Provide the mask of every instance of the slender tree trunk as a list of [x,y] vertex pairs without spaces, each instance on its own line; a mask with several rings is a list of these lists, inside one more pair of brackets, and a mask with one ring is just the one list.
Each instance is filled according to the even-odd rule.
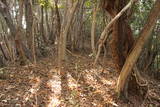
[[33,52],[34,54],[33,49],[33,40],[32,42],[33,36],[33,29],[32,31],[33,27],[33,12],[32,7],[31,0],[25,0],[25,10],[26,24],[26,31],[27,43],[30,50],[32,54],[33,55],[31,55],[33,59],[34,55]]
[[33,21],[32,33],[33,37],[32,35],[32,51],[33,61],[35,65],[36,63],[36,48],[35,41],[35,37],[36,31],[35,33],[34,27],[36,27],[36,23],[34,22]]
[[44,8],[45,7],[41,6],[41,21],[40,25],[41,35],[45,44],[47,43],[47,39],[45,35],[44,28]]
[[22,22],[23,14],[24,1],[22,0],[18,2],[19,4],[19,9],[18,22],[18,26],[22,28],[23,28]]
[[57,36],[60,37],[61,25],[60,15],[58,7],[58,0],[55,0],[55,6],[56,14],[57,24],[57,28],[56,33],[57,31]]
[[76,48],[76,50],[80,50],[82,47],[80,49],[80,45],[85,44],[81,41],[83,41],[83,36],[80,34],[82,34],[83,26],[82,28],[83,24],[83,12],[84,14],[83,10],[85,9],[83,9],[85,1],[86,0],[81,0],[78,4],[74,17],[70,28],[70,33],[68,37],[68,41],[69,40],[71,41],[69,42],[71,46],[72,51],[74,51]]
[[78,1],[76,1],[70,11],[67,12],[69,12],[68,15],[68,19],[67,17],[68,21],[67,19],[65,26],[64,23],[62,26],[65,28],[61,28],[61,32],[59,42],[58,54],[59,58],[58,57],[59,61],[58,60],[60,66],[62,60],[66,60],[66,40],[69,30],[71,24],[75,11],[77,7]]
[[[46,35],[49,36],[50,32],[50,28],[49,24],[48,13],[49,15],[48,9],[49,8],[45,7],[45,14],[46,18],[45,16],[46,24]],[[50,2],[47,0],[46,0],[46,2]]]
[[93,10],[93,15],[92,19],[93,17],[92,21],[91,34],[91,42],[92,52],[94,56],[96,54],[95,43],[95,37],[96,23],[96,18],[98,6],[95,6]]
[[5,53],[3,48],[3,44],[5,43],[1,42],[0,43],[0,50],[1,50],[3,55],[6,60],[8,60],[8,58]]
[[16,27],[13,23],[13,21],[11,17],[11,14],[10,14],[8,6],[6,1],[0,1],[0,11],[6,22],[6,23],[8,26],[10,30],[11,34],[15,41],[16,47],[18,48],[16,48],[18,51],[20,58],[23,58],[21,60],[24,62],[26,59],[26,57],[23,50],[22,45],[22,41],[20,40],[21,32],[22,34],[21,29],[18,28],[20,27],[16,28]]
[[20,60],[21,64],[23,64],[24,66],[26,59],[27,61],[27,58],[25,54],[23,49],[22,44],[21,36],[22,32],[21,28],[17,28],[15,39],[16,48],[18,51],[19,57],[20,55]]
[[157,0],[149,15],[148,19],[146,23],[139,36],[140,37],[136,43],[133,49],[127,58],[123,67],[120,74],[117,85],[117,91],[119,96],[121,96],[121,95],[124,90],[125,84],[126,86],[126,81],[130,73],[131,73],[132,69],[136,62],[146,42],[151,35],[150,35],[155,24],[156,24],[156,20],[157,20],[160,14],[160,0]]

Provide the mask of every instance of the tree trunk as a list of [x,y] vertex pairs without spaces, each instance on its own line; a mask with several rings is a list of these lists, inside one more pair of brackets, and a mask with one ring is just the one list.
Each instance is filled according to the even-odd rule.
[[[135,1],[130,1],[119,13],[115,16],[114,17],[110,22],[105,28],[101,34],[101,35],[98,42],[99,42],[98,49],[98,50],[94,63],[95,65],[97,61],[100,54],[101,48],[108,37],[109,31],[110,29],[115,30],[117,30],[112,32],[114,33],[112,35],[114,36],[111,43],[114,43],[112,48],[114,49],[113,52],[114,53],[118,56],[119,59],[119,53],[116,52],[119,52],[117,45],[117,43],[119,43],[117,39],[119,39],[117,35],[117,31],[119,29],[115,28],[118,26],[114,27],[113,26],[116,22],[126,11],[129,7],[131,7],[134,2]],[[131,39],[131,37],[133,35],[129,34],[132,32],[127,30],[131,30],[128,28],[127,29],[126,35],[128,35],[132,35],[130,36],[128,36],[128,39],[127,40]],[[118,71],[120,67],[118,65],[117,69]],[[106,10],[109,11],[108,13],[110,13],[110,11],[111,10]],[[115,65],[117,65],[120,63],[116,62],[119,63]],[[130,42],[129,40],[128,42]],[[116,29],[113,29],[114,28]]]
[[[113,27],[112,42],[111,41],[112,55],[113,61],[117,70],[118,71],[120,72],[122,68],[128,53],[132,46],[134,41],[132,33],[130,30],[130,26],[127,23],[126,14],[123,14],[119,19],[119,20],[114,23]],[[122,10],[122,9],[126,4],[126,0],[120,0],[122,1],[117,0],[118,6],[117,10],[115,9],[116,12],[118,12]]]
[[[59,61],[58,60],[60,66],[61,61],[66,59],[66,40],[69,30],[73,17],[78,3],[78,1],[76,1],[70,11],[67,12],[69,12],[68,15],[68,19],[67,17],[68,21],[67,19],[65,26],[63,23],[61,30],[60,38],[59,39],[58,53],[59,59],[58,57]],[[64,26],[64,30],[63,28]]]
[[158,17],[160,14],[160,1],[158,0],[157,0],[149,15],[148,19],[146,23],[139,36],[140,37],[136,43],[133,49],[127,58],[123,67],[120,74],[117,85],[117,91],[119,96],[121,96],[121,95],[124,90],[125,84],[126,86],[126,81],[129,75],[130,74],[131,74],[132,69],[136,62],[141,52],[143,47],[144,47],[145,43],[151,35],[150,35]]
[[23,16],[23,13],[24,1],[22,0],[20,1],[19,2],[19,9],[18,22],[18,26],[22,28],[23,28],[23,23],[22,22],[23,18],[22,20]]
[[40,25],[41,35],[43,39],[45,45],[47,43],[47,39],[45,35],[44,28],[44,8],[45,7],[41,6],[41,21]]
[[[48,11],[48,7],[46,5],[45,10],[45,14],[46,18],[45,16],[46,26],[46,34],[49,38],[50,30],[49,21],[48,16],[49,12]],[[50,2],[47,0],[46,0],[46,2]],[[52,15],[52,17],[53,17],[53,16]]]
[[11,17],[11,15],[9,11],[9,8],[6,1],[0,1],[0,11],[5,20],[7,25],[8,25],[9,28],[12,36],[14,38],[15,42],[17,48],[16,48],[18,51],[20,58],[23,58],[21,60],[24,62],[26,59],[26,57],[23,50],[22,45],[22,40],[21,42],[20,37],[22,32],[20,31],[21,29],[20,30],[18,26],[17,30],[15,25],[14,27],[13,21]]
[[[133,35],[130,27],[127,22],[126,12],[124,12],[124,14],[116,21],[114,23],[112,27],[112,40],[110,44],[111,45],[111,49],[113,62],[115,65],[116,71],[119,72],[120,72],[123,66],[127,56],[130,50],[131,49],[134,42]],[[107,7],[104,7],[110,15],[112,18],[116,16],[115,15],[117,16],[117,12],[118,14],[123,8],[127,7],[126,2],[126,0],[121,0],[111,1],[107,0],[106,2],[105,0],[105,5],[103,5]],[[124,97],[127,98],[128,94],[127,96],[128,83],[127,83],[124,89]],[[135,1],[133,1],[131,0],[128,4],[132,5]],[[114,7],[116,6],[117,8]],[[116,1],[116,5],[115,3]]]
[[92,21],[91,34],[91,43],[92,51],[93,55],[96,55],[95,42],[95,37],[96,23],[96,17],[98,6],[95,5],[95,6],[93,10],[93,15],[92,19],[93,17]]
[[20,62],[23,66],[26,62],[24,62],[28,59],[27,58],[24,52],[22,45],[21,36],[22,32],[21,28],[17,28],[16,33],[15,40],[16,48],[18,51],[18,53],[20,57]]
[[56,19],[57,23],[57,27],[56,34],[59,38],[60,37],[61,25],[60,15],[58,7],[58,0],[55,0],[55,5],[56,17],[57,21]]
[[32,42],[33,36],[33,29],[32,31],[33,27],[33,14],[32,5],[30,0],[25,0],[25,10],[26,24],[26,31],[27,43],[30,50],[32,54],[32,60],[34,56],[33,52],[34,54],[33,49],[33,40]]

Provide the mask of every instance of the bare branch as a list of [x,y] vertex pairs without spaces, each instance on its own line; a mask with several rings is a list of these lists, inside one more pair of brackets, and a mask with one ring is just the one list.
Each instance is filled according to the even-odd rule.
[[116,21],[125,13],[125,11],[129,9],[135,1],[131,0],[119,13],[115,16],[105,28],[101,34],[100,38],[98,42],[99,42],[98,51],[94,62],[94,66],[96,64],[100,54],[101,50],[102,47],[104,43],[108,36],[108,33],[109,29],[114,23]]

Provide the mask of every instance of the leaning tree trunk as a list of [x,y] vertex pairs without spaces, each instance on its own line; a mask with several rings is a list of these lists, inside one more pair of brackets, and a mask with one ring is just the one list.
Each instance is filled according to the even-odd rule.
[[119,97],[123,93],[125,85],[126,85],[126,81],[129,75],[130,74],[131,74],[132,69],[136,62],[146,42],[149,38],[152,35],[150,35],[155,24],[156,24],[156,20],[157,20],[160,14],[160,0],[157,0],[149,15],[148,19],[146,23],[139,36],[140,37],[136,43],[133,49],[127,58],[123,67],[120,74],[117,85],[117,90]]

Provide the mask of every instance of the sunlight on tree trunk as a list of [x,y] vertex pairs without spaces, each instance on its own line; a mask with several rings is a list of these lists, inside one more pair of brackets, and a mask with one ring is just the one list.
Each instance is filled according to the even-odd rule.
[[108,36],[108,32],[111,26],[124,14],[127,9],[131,7],[134,2],[132,1],[130,1],[117,15],[113,18],[105,28],[101,34],[101,35],[98,42],[99,42],[98,49],[94,63],[94,66],[97,62],[101,51],[101,49],[104,43]]
[[133,49],[127,58],[125,63],[123,67],[118,80],[117,87],[118,96],[121,96],[122,91],[123,92],[126,82],[127,79],[132,70],[132,69],[138,58],[146,42],[151,35],[152,30],[160,14],[160,0],[157,0],[155,4],[148,17],[148,19],[146,23],[139,36],[139,38],[135,45]]

